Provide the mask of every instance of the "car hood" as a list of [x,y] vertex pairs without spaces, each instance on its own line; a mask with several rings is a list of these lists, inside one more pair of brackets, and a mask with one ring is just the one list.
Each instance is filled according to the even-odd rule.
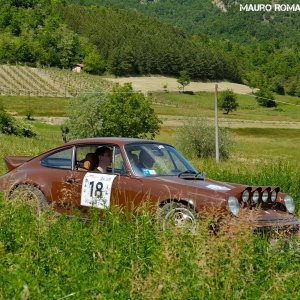
[[189,187],[194,188],[198,188],[213,192],[225,193],[234,194],[240,192],[246,188],[246,186],[238,184],[228,183],[207,179],[189,179],[181,178],[177,176],[159,176],[155,177],[144,177],[144,180],[150,181],[172,186],[173,185],[179,187],[181,186],[186,188]]

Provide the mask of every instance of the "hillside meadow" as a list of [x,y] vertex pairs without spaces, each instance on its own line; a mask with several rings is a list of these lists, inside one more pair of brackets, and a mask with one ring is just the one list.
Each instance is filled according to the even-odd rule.
[[[153,92],[148,94],[153,97],[153,106],[157,114],[171,118],[190,117],[201,115],[208,117],[214,117],[214,93],[208,92],[189,92],[185,93],[173,92]],[[225,116],[220,110],[219,114],[220,118],[231,120],[237,119],[241,120],[266,121],[299,122],[300,106],[300,98],[287,95],[276,95],[277,107],[273,108],[267,108],[259,106],[254,96],[248,94],[242,95],[238,94],[237,98],[239,105],[237,111],[232,112]],[[68,100],[73,98],[56,97],[4,96],[0,96],[0,101],[8,111],[21,115],[25,115],[26,110],[31,109],[34,116],[64,116]]]
[[[134,215],[118,210],[106,211],[101,223],[96,212],[91,212],[90,221],[85,223],[76,218],[56,217],[51,210],[37,216],[25,203],[10,203],[0,194],[0,299],[272,299],[297,299],[300,295],[299,272],[300,255],[298,235],[287,243],[284,238],[272,247],[267,235],[255,234],[240,225],[230,234],[222,231],[217,235],[210,234],[207,228],[211,220],[202,220],[196,234],[174,231],[162,232],[154,216],[148,212],[147,207],[141,208],[141,213]],[[300,178],[299,163],[300,129],[290,128],[228,128],[234,141],[230,159],[217,164],[212,160],[191,160],[199,170],[204,170],[210,178],[226,181],[265,185],[278,185],[293,196],[299,209],[300,203]],[[0,135],[0,156],[13,155],[35,155],[62,143],[60,126],[41,123],[36,120],[30,122],[39,133],[38,137],[33,139]],[[199,103],[199,109],[212,116],[214,111],[210,106],[212,94],[181,95],[157,94],[154,106],[157,112],[167,115],[168,107],[175,107],[172,117],[181,121],[189,119],[194,104]],[[270,120],[279,120],[277,113],[285,121],[296,121],[293,109],[260,112],[242,96],[239,110],[227,117],[241,119],[242,112],[245,120],[261,119],[264,114]],[[33,116],[43,116],[48,109],[48,116],[63,116],[68,99],[29,98],[29,102],[34,107]],[[28,103],[21,98],[2,98],[2,102],[8,110],[22,116]],[[176,144],[177,122],[170,126],[163,126],[157,139]],[[4,161],[0,160],[0,175],[5,172]]]

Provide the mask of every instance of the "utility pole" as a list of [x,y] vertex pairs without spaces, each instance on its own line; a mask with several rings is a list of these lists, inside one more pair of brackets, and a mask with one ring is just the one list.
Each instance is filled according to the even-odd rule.
[[219,163],[219,141],[218,118],[218,84],[215,84],[215,145],[216,159],[216,163]]

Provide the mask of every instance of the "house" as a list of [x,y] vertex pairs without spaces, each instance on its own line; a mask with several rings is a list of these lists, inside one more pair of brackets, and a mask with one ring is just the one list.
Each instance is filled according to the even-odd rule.
[[79,73],[83,70],[84,66],[84,64],[73,64],[71,68],[72,72]]

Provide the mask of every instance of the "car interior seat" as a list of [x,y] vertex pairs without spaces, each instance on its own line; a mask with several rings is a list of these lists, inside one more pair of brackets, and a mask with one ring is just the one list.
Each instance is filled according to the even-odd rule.
[[96,154],[94,153],[87,153],[83,163],[83,168],[89,171],[91,171],[95,169],[96,167],[97,169],[98,163],[98,158]]
[[139,161],[138,156],[137,154],[131,153],[130,156],[130,161],[136,165],[138,165]]

